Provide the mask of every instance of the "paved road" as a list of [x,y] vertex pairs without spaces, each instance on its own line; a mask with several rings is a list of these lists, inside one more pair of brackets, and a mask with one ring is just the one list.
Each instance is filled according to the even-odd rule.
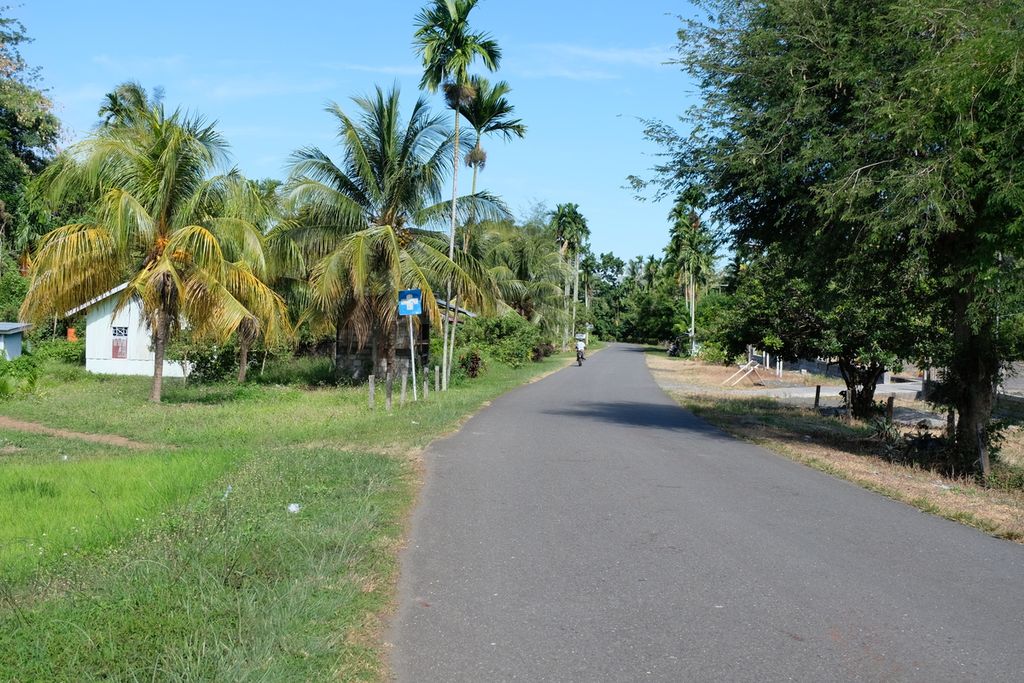
[[412,683],[464,681],[1024,681],[1024,548],[922,513],[728,437],[675,406],[653,383],[638,348],[613,345],[587,361],[504,396],[426,454],[427,479],[402,564],[398,609],[388,636],[395,679]]

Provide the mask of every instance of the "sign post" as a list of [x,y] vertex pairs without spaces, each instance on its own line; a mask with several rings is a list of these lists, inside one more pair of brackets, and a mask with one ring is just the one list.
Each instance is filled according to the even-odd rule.
[[415,350],[415,343],[412,317],[422,313],[421,290],[403,290],[399,292],[398,311],[399,316],[406,316],[408,320],[409,335],[410,343],[410,360],[411,366],[414,401],[418,401],[416,375]]

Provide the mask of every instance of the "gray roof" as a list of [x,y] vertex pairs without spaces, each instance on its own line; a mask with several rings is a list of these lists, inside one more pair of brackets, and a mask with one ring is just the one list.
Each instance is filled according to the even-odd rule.
[[28,323],[10,322],[0,322],[0,334],[12,334],[22,332],[27,330],[32,326]]
[[68,311],[64,315],[64,317],[70,317],[122,291],[127,287],[129,283],[125,282],[102,294]]

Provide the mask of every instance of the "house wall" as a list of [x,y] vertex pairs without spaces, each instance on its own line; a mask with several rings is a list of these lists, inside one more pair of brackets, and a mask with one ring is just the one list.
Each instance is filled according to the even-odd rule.
[[22,332],[12,334],[0,335],[0,355],[2,355],[8,360],[12,360],[19,357],[22,352]]
[[[150,349],[151,337],[143,322],[140,304],[134,301],[123,309],[115,317],[113,313],[117,300],[117,296],[112,296],[88,308],[86,319],[86,368],[89,372],[104,374],[153,376],[155,353]],[[126,358],[113,358],[113,327],[127,327],[127,349]],[[183,365],[174,361],[164,361],[163,371],[164,377],[185,377]]]

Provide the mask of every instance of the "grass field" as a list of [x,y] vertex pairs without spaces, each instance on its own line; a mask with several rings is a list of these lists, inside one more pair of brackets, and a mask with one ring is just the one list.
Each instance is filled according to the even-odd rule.
[[0,667],[4,680],[377,680],[383,674],[377,621],[389,603],[404,520],[415,493],[418,450],[499,393],[564,364],[566,358],[554,358],[516,371],[494,364],[482,378],[400,409],[384,412],[382,391],[377,409],[368,408],[365,388],[307,390],[289,386],[167,386],[164,405],[148,404],[148,378],[96,378],[63,366],[49,366],[34,396],[2,404],[5,416],[67,429],[128,437],[148,445],[140,451],[52,436],[0,430],[0,647]]

